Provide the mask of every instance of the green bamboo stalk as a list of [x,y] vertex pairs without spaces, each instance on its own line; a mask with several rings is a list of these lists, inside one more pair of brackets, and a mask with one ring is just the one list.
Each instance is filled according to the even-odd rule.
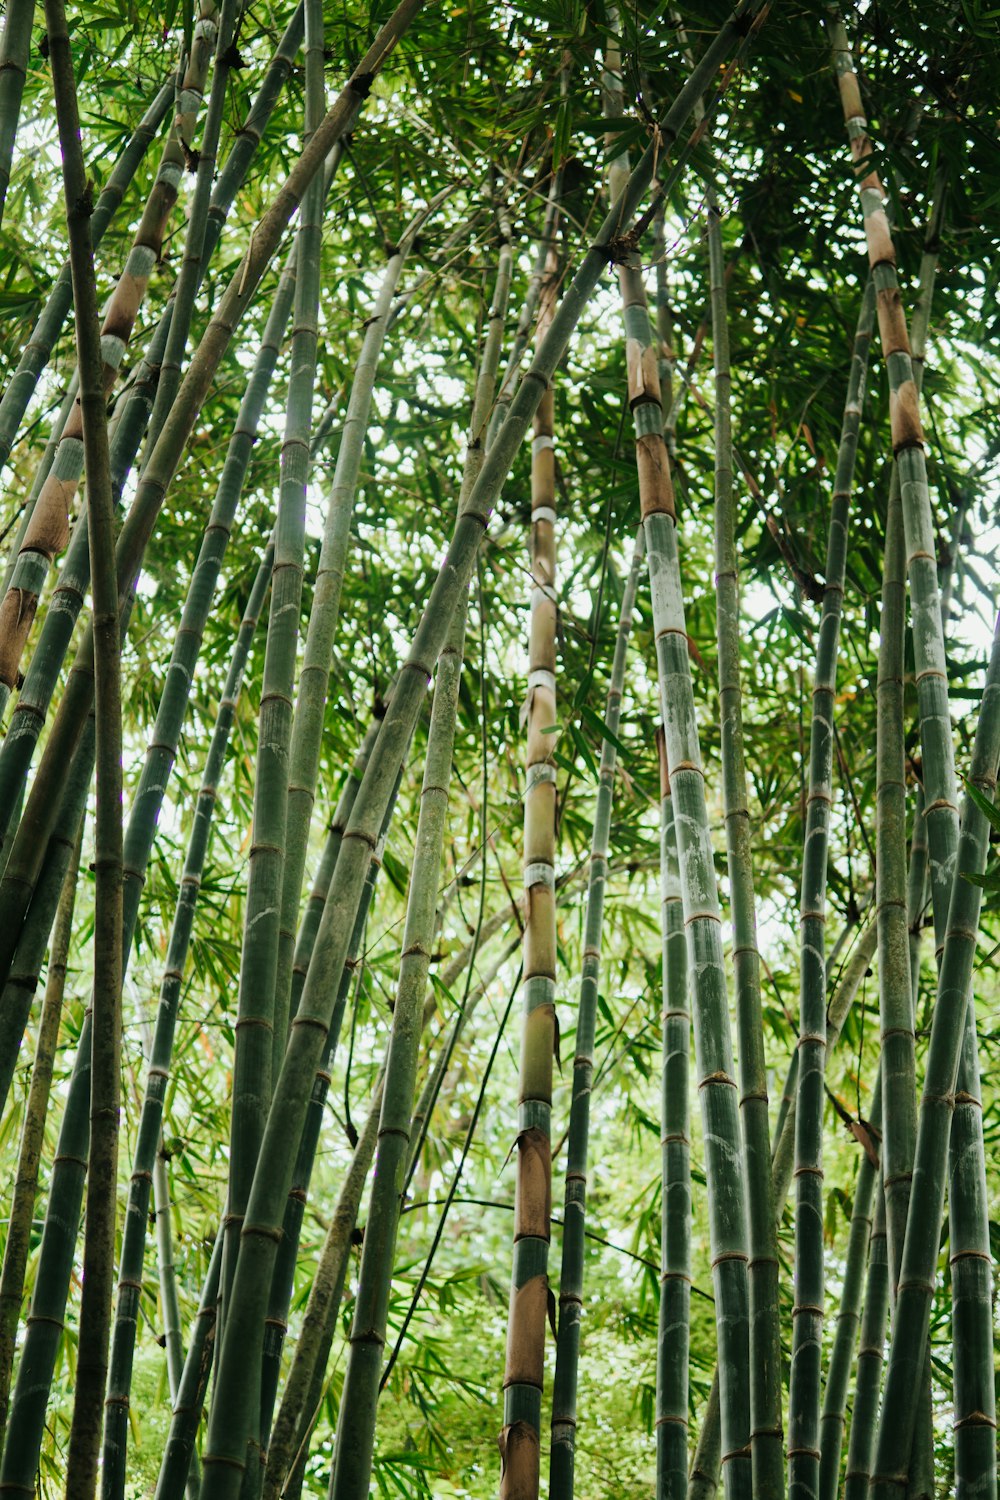
[[[848,1383],[854,1360],[854,1347],[861,1321],[863,1287],[873,1228],[873,1205],[879,1182],[879,1168],[868,1152],[863,1152],[857,1172],[842,1291],[824,1394],[820,1438],[820,1500],[836,1500],[840,1486],[841,1453],[846,1425],[845,1409]],[[882,1123],[882,1080],[885,1073],[880,1073],[869,1111],[873,1151]]]
[[657,1457],[656,1500],[682,1500],[687,1493],[691,1257],[690,1111],[689,1089],[691,1021],[686,946],[674,810],[663,730],[657,735],[660,769],[660,828],[662,920],[662,1010],[661,1147],[661,1261],[657,1356],[656,1433]]
[[[584,948],[580,984],[567,1149],[558,1324],[551,1421],[550,1492],[553,1497],[573,1495],[579,1354],[583,1309],[586,1199],[591,1087],[600,972],[603,916],[617,752],[615,738],[603,737],[602,744],[584,920]],[[611,736],[618,735],[629,638],[643,552],[641,531],[635,544],[623,595],[604,717]]]
[[[118,549],[119,581],[123,592],[134,584],[145,549],[199,411],[219,363],[301,197],[319,166],[350,126],[377,73],[422,1],[403,0],[383,27],[293,169],[268,212],[257,226],[248,251],[221,300],[191,363],[157,443],[145,466],[133,506],[120,534]],[[52,813],[50,782],[54,766],[63,766],[71,757],[82,730],[82,715],[90,697],[89,666],[92,643],[87,631],[77,653],[77,671],[71,672],[48,741],[49,772],[37,774],[18,832],[20,847],[11,852],[4,885],[0,882],[0,910],[9,916],[0,939],[0,976],[8,970],[13,933],[22,920],[37,869],[37,850],[43,845]]]
[[[551,1095],[557,1024],[555,1007],[557,956],[555,867],[557,817],[554,739],[549,731],[557,722],[556,671],[557,594],[556,583],[554,392],[547,381],[533,413],[529,558],[531,584],[526,711],[526,771],[524,801],[523,878],[527,907],[523,936],[523,1016],[520,1053],[513,1260],[503,1384],[503,1425],[499,1438],[501,1466],[500,1500],[538,1495],[545,1336],[550,1292],[547,1272],[551,1227]],[[546,247],[535,334],[536,355],[553,323],[557,304],[560,263],[556,245],[560,175],[557,169],[550,194],[549,239]]]
[[[25,413],[60,333],[72,302],[72,282],[68,261],[57,278],[0,401],[0,462],[6,464]],[[149,146],[157,134],[172,105],[175,94],[175,83],[172,79],[160,88],[123,150],[95,204],[91,218],[91,235],[95,251],[135,175]]]
[[[114,1268],[119,1117],[122,962],[122,734],[120,634],[105,389],[105,347],[100,328],[86,176],[69,34],[64,0],[45,0],[45,14],[61,151],[75,311],[77,360],[80,374],[79,423],[86,466],[94,625],[96,760],[94,983],[92,1009],[91,1124],[76,1385],[67,1459],[68,1500],[90,1500],[96,1488]],[[43,489],[31,525],[47,500]]]
[[[872,921],[861,933],[844,968],[827,1010],[827,1047],[831,1052],[838,1042],[848,1014],[875,953],[877,944],[877,925]],[[717,1488],[721,1454],[720,1413],[718,1391],[718,1374],[716,1370],[711,1395],[704,1413],[688,1486],[688,1500],[699,1500],[714,1495]],[[780,1129],[776,1129],[772,1160],[772,1177],[776,1222],[780,1220],[785,1208],[793,1177],[796,1109],[797,1103],[794,1090],[787,1086],[785,1092],[789,1102]],[[796,1056],[794,1053],[788,1076],[794,1078],[796,1071]]]
[[[0,604],[0,710],[4,707],[17,678],[21,658],[47,572],[54,557],[65,549],[69,538],[69,511],[83,473],[85,436],[81,404],[76,406],[68,419],[48,478],[41,490],[23,540],[8,592]],[[160,257],[164,235],[177,198],[184,165],[179,113],[165,146],[157,176],[131,248],[101,324],[102,390],[105,394],[113,388],[153,270]],[[189,119],[191,106],[203,86],[215,33],[215,0],[204,0],[204,15],[198,20],[177,106],[186,110],[185,121]],[[87,184],[85,170],[80,182]]]
[[[373,1183],[368,1225],[363,1247],[330,1486],[331,1500],[359,1500],[368,1493],[374,1445],[375,1422],[401,1197],[399,1191],[411,1153],[414,1094],[445,836],[466,628],[466,597],[456,607],[438,658],[398,979],[387,1053],[377,1141],[378,1167]],[[513,266],[513,253],[508,232],[502,232],[496,284],[490,309],[486,339],[475,387],[459,502],[460,519],[485,461],[488,424],[496,389],[499,359]]]
[[290,736],[286,825],[274,991],[272,1074],[276,1077],[287,1041],[295,936],[318,774],[333,648],[339,619],[342,588],[348,562],[351,526],[378,366],[396,292],[406,257],[420,228],[449,190],[444,191],[407,226],[390,256],[371,315],[366,321],[362,347],[356,364],[331,487],[329,491],[319,559]]
[[847,548],[847,528],[864,389],[876,299],[874,281],[868,279],[858,320],[838,453],[831,513],[823,604],[813,692],[807,797],[800,902],[800,1003],[796,1127],[795,1302],[789,1402],[789,1497],[794,1500],[815,1496],[819,1484],[821,1357],[824,1298],[823,1226],[823,1149],[824,1083],[827,1052],[825,922],[829,833],[832,804],[835,687]]
[[864,1309],[861,1321],[856,1383],[845,1477],[844,1500],[867,1500],[875,1442],[889,1299],[889,1271],[886,1232],[885,1198],[879,1182],[869,1250]]
[[268,1449],[263,1492],[264,1500],[290,1500],[301,1488],[309,1437],[321,1402],[326,1368],[339,1316],[349,1262],[351,1239],[377,1143],[384,1084],[384,1074],[374,1089],[366,1118],[343,1180],[321,1253],[311,1280],[309,1296]]
[[[261,693],[250,856],[245,909],[233,1067],[227,1219],[221,1316],[225,1325],[228,1293],[235,1270],[241,1225],[258,1156],[271,1093],[275,992],[282,883],[285,857],[292,709],[304,569],[306,495],[309,473],[309,443],[317,358],[322,236],[322,177],[313,176],[303,199],[296,235],[297,264],[290,366],[281,452],[272,585]],[[322,0],[306,0],[304,134],[307,150],[322,121],[326,102]]]
[[11,0],[6,12],[2,38],[0,42],[0,223],[2,218],[11,172],[11,165],[29,56],[31,36],[31,25],[35,10],[34,0]]
[[[185,1363],[183,1347],[182,1325],[171,1219],[170,1181],[167,1156],[161,1146],[156,1154],[153,1170],[153,1197],[157,1253],[157,1264],[164,1343],[167,1360],[169,1392],[172,1406],[176,1402]],[[195,1451],[192,1455],[187,1484],[188,1500],[195,1500],[200,1486],[200,1466]]]
[[371,848],[405,755],[412,729],[423,702],[430,668],[445,640],[450,621],[468,585],[487,520],[539,399],[608,260],[608,246],[629,222],[649,182],[654,164],[675,143],[697,97],[746,29],[741,17],[726,22],[660,124],[658,150],[650,145],[631,177],[627,191],[603,224],[564,295],[543,348],[539,350],[490,449],[462,515],[400,675],[347,829],[320,925],[312,961],[274,1095],[243,1230],[242,1243],[220,1356],[209,1444],[217,1452],[223,1443],[231,1463],[242,1464],[244,1433],[222,1415],[238,1397],[260,1337],[276,1249],[274,1234],[280,1225],[294,1164],[288,1160],[287,1141],[300,1135],[333,1004],[333,981],[342,969],[352,917],[356,910]]
[[65,988],[83,826],[81,822],[62,884],[50,947],[47,979],[38,1028],[35,1056],[25,1114],[0,1276],[0,1449],[5,1435],[15,1346],[24,1292],[24,1280],[30,1246],[40,1162]]
[[155,1491],[155,1500],[180,1500],[191,1471],[196,1438],[214,1353],[224,1240],[221,1225],[215,1242],[177,1394],[173,1406],[172,1418]]
[[[103,1500],[114,1500],[123,1493],[126,1478],[130,1383],[138,1323],[150,1193],[155,1171],[182,987],[217,796],[236,706],[256,627],[270,581],[273,545],[267,546],[240,625],[205,764],[169,938],[125,1212],[105,1414],[102,1484]],[[172,756],[158,781],[159,797],[154,808],[137,795],[130,821],[129,836],[141,814],[154,826]],[[147,768],[159,760],[158,752],[172,749],[155,731]],[[185,702],[191,672],[181,662],[175,678],[183,680]],[[176,747],[180,715],[174,721],[172,747]],[[136,880],[136,909],[141,880]]]
[[[711,187],[706,215],[715,378],[715,543],[718,662],[723,793],[731,901],[742,1124],[748,1213],[750,1352],[751,1459],[753,1495],[760,1500],[782,1500],[784,1489],[782,1410],[782,1365],[778,1250],[772,1186],[767,1087],[751,837],[744,748],[740,655],[741,631],[731,421],[731,382],[725,264],[720,215]],[[825,969],[822,996],[825,1005]]]
[[[894,1500],[905,1488],[916,1416],[913,1370],[922,1368],[927,1351],[930,1305],[933,1297],[949,1143],[966,1028],[971,1025],[971,983],[983,891],[965,876],[983,873],[989,832],[985,815],[968,794],[963,806],[955,874],[920,1107],[911,1198],[870,1493],[873,1500]],[[968,1361],[956,1361],[955,1427],[984,1428],[989,1434],[989,1449],[978,1433],[962,1448],[970,1468],[956,1468],[956,1484],[962,1494],[988,1493],[995,1484],[995,1415],[992,1406],[992,1352],[987,1390],[986,1370],[977,1377],[971,1367],[985,1356],[980,1338],[975,1338]],[[971,759],[969,784],[992,801],[1000,752],[1000,624],[998,620]],[[971,1242],[962,1237],[957,1260],[979,1261],[982,1253],[972,1231]],[[970,1288],[970,1312],[990,1282],[981,1274]],[[970,1408],[964,1403],[973,1390],[981,1393],[982,1405]],[[966,1332],[960,1320],[956,1331]]]

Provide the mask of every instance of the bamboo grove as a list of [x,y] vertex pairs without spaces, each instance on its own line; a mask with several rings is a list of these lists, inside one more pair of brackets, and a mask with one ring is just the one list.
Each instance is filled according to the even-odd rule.
[[276,1500],[310,1495],[695,1500],[989,1500],[997,1495],[995,1255],[1000,1247],[1000,814],[994,806],[1000,750],[1000,438],[1000,36],[988,5],[678,5],[569,0],[130,4],[9,0],[0,27],[0,969],[0,1496]]

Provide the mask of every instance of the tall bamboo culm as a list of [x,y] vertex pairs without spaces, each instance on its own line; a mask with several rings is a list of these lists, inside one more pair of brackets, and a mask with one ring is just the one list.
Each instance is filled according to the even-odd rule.
[[80,430],[86,471],[95,651],[96,790],[95,851],[94,985],[92,1009],[91,1123],[76,1384],[66,1466],[68,1498],[90,1500],[96,1491],[104,1387],[106,1382],[116,1227],[120,1076],[122,961],[122,759],[121,663],[110,461],[105,394],[105,350],[100,328],[95,268],[86,201],[86,177],[67,18],[63,0],[45,0],[45,14],[63,170],[80,382]]
[[829,832],[833,800],[833,763],[836,668],[842,611],[850,504],[864,390],[875,310],[875,287],[870,277],[866,283],[856,332],[839,445],[831,511],[824,594],[813,693],[800,903],[800,999],[796,1128],[795,1299],[789,1401],[789,1497],[794,1500],[815,1496],[819,1486],[821,1361],[825,1277],[823,1254],[823,1129],[827,1043],[825,925]]
[[[553,1384],[550,1492],[554,1500],[569,1500],[574,1491],[575,1444],[579,1356],[584,1297],[586,1199],[591,1091],[600,976],[603,917],[617,753],[615,738],[605,737],[602,742],[583,932],[583,959],[576,1030],[567,1150],[555,1374]],[[638,533],[623,595],[604,717],[611,736],[618,736],[628,647],[639,576],[643,560],[642,533]]]
[[[560,303],[551,328],[526,375],[495,438],[461,516],[399,677],[347,829],[316,940],[314,954],[276,1087],[250,1199],[218,1367],[214,1407],[223,1411],[247,1379],[247,1362],[258,1348],[280,1225],[294,1164],[288,1160],[287,1140],[299,1136],[332,1012],[334,979],[342,970],[352,915],[356,910],[371,847],[393,790],[426,689],[430,666],[442,648],[453,615],[470,581],[484,529],[539,398],[566,349],[576,323],[607,264],[609,243],[628,225],[650,181],[653,166],[676,141],[696,99],[718,67],[736,47],[745,28],[741,18],[729,18],[708,46],[696,69],[660,123],[658,148],[648,147],[618,204],[602,225]],[[220,1418],[217,1431],[210,1422],[210,1435],[239,1463],[241,1435]]]
[[748,1217],[750,1335],[749,1340],[752,1489],[756,1500],[782,1500],[784,1489],[782,1409],[782,1363],[778,1248],[773,1196],[767,1086],[750,819],[744,746],[740,654],[741,634],[731,412],[731,379],[725,261],[720,214],[713,189],[709,189],[706,223],[710,276],[711,317],[715,379],[715,543],[717,636],[723,794],[729,878],[740,1078],[740,1114],[742,1119]]
[[2,219],[11,172],[11,163],[16,136],[24,85],[26,79],[31,37],[31,24],[35,8],[34,0],[13,0],[7,9],[0,46],[0,223]]
[[[537,1495],[540,1481],[540,1441],[545,1335],[550,1293],[547,1268],[551,1229],[551,1105],[553,1060],[556,1042],[556,891],[555,887],[556,775],[552,729],[557,721],[556,680],[556,580],[554,391],[547,381],[533,415],[529,557],[531,589],[526,710],[526,769],[524,803],[523,877],[527,908],[523,939],[523,1017],[520,1055],[513,1262],[504,1371],[504,1416],[500,1437],[502,1498]],[[537,352],[553,322],[558,292],[559,256],[557,251],[559,174],[557,164],[549,201],[557,210],[547,216],[544,272],[540,288],[535,343]]]
[[656,1500],[682,1500],[687,1495],[691,1257],[691,1211],[689,1091],[691,1022],[686,943],[674,813],[664,735],[660,729],[657,739],[660,774],[660,842],[662,953],[661,1208],[660,1303],[658,1321],[656,1417]]

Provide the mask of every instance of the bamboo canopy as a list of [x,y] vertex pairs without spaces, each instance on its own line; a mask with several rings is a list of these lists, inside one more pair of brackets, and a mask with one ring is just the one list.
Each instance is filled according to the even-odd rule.
[[368,1500],[605,1500],[997,1500],[1000,1005],[1000,33],[986,0],[946,7],[572,0],[110,4],[8,0],[0,45],[0,1151],[0,1497],[88,1500]]

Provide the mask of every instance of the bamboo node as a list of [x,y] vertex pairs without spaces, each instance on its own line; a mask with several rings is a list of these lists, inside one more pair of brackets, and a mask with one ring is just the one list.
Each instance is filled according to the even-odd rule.
[[736,1081],[723,1070],[719,1070],[707,1075],[699,1081],[698,1088],[700,1089],[715,1084],[721,1084],[736,1088]]
[[984,1427],[996,1429],[997,1421],[984,1412],[976,1410],[952,1424],[954,1431],[969,1427]]

